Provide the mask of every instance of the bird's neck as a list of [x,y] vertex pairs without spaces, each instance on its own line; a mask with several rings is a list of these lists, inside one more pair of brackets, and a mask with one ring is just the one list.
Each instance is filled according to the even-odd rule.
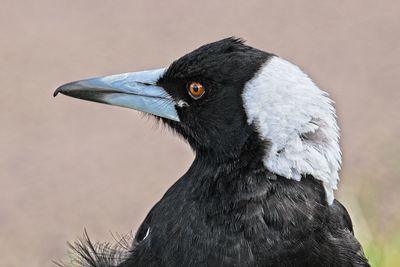
[[268,143],[260,140],[256,132],[252,132],[238,149],[232,153],[228,153],[222,156],[212,151],[196,151],[196,157],[191,167],[185,176],[190,182],[193,193],[201,195],[205,197],[209,194],[223,195],[227,193],[232,196],[232,194],[241,194],[243,190],[250,190],[264,186],[266,181],[277,179],[277,176],[267,170],[263,163],[263,158],[268,147]]
[[226,148],[222,149],[218,146],[214,147],[199,148],[195,149],[196,153],[196,157],[194,163],[192,164],[207,165],[214,168],[225,166],[231,168],[245,168],[250,171],[254,169],[264,168],[263,159],[269,147],[269,143],[261,139],[253,126],[250,126],[246,129],[244,129],[246,133],[239,139],[235,139],[234,143],[225,145]]
[[[303,216],[298,212],[308,208],[309,203],[318,203],[318,207],[326,207],[326,197],[321,181],[315,179],[309,175],[302,178],[301,182],[286,178],[272,173],[264,166],[263,158],[269,143],[262,143],[256,135],[250,136],[241,148],[241,153],[233,157],[223,159],[214,157],[212,153],[197,153],[194,162],[188,171],[171,190],[173,196],[179,195],[187,203],[197,202],[207,216],[220,226],[228,222],[234,221],[238,218],[251,218],[260,211],[266,216],[265,220],[274,224],[277,220],[282,225],[288,226],[298,216]],[[277,213],[276,208],[277,203],[282,211]],[[292,216],[287,217],[287,213]]]

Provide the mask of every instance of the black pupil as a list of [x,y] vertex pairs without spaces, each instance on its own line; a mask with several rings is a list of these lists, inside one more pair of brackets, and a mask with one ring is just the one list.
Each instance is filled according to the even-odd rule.
[[197,93],[199,89],[197,85],[193,85],[193,89],[192,87],[193,91]]

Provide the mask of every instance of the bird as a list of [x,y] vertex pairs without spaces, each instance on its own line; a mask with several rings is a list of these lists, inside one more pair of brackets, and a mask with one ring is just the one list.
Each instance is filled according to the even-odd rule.
[[134,109],[148,114],[171,129],[187,142],[195,153],[195,157],[187,172],[172,185],[149,212],[128,245],[102,245],[91,241],[87,234],[70,246],[76,255],[75,262],[80,266],[92,267],[177,266],[370,266],[361,246],[354,234],[352,221],[346,208],[333,196],[338,184],[341,161],[340,137],[333,100],[321,89],[298,66],[279,56],[247,45],[242,38],[229,37],[202,46],[174,61],[166,68],[104,76],[67,83],[57,88],[53,96],[60,93],[75,98]]

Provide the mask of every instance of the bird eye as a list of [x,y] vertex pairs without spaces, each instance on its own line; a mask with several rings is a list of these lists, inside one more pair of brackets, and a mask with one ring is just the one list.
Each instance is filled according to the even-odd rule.
[[199,99],[205,92],[205,89],[201,83],[197,82],[191,82],[188,86],[188,90],[191,97],[195,99]]

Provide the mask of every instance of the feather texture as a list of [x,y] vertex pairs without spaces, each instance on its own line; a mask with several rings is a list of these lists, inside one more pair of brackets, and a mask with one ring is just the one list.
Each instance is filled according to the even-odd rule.
[[274,56],[269,59],[246,85],[242,95],[249,124],[255,123],[258,129],[261,138],[270,142],[270,146],[264,158],[264,165],[271,171],[290,179],[300,180],[302,176],[309,174],[323,182],[327,196],[327,201],[331,204],[334,198],[333,191],[337,186],[339,178],[338,173],[341,163],[341,153],[339,145],[339,130],[336,120],[336,113],[328,94],[317,87],[310,78],[295,65],[279,57]]

